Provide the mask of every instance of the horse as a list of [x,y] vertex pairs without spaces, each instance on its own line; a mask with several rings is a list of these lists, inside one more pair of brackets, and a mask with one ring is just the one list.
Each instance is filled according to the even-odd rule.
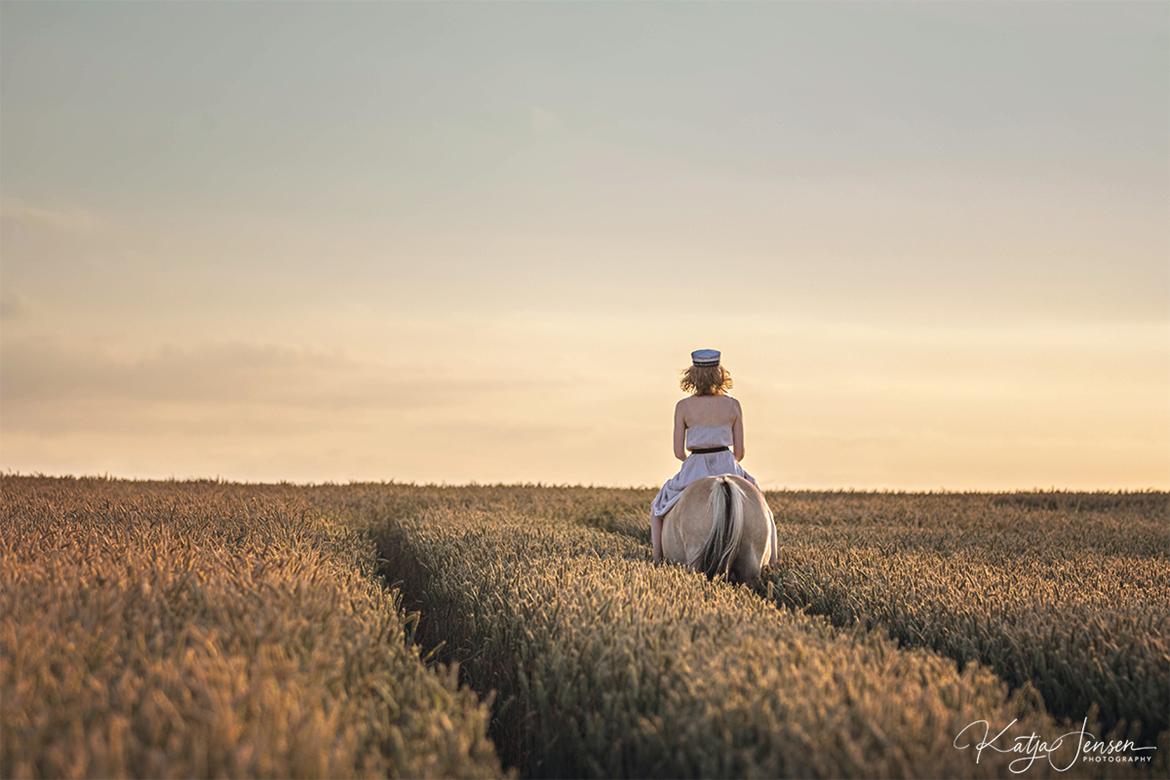
[[756,584],[763,566],[774,563],[778,555],[776,527],[772,513],[761,491],[751,482],[737,475],[728,474],[702,478],[687,486],[676,503],[663,518],[662,543],[664,557],[669,561],[683,564],[712,578],[721,576],[733,582]]

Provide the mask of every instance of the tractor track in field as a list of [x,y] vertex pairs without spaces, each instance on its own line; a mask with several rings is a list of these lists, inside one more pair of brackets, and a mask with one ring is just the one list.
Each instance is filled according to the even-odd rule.
[[[1126,688],[1116,689],[1108,671],[1101,673],[1087,641],[1073,636],[1063,640],[1078,650],[1081,666],[1064,663],[1060,646],[1041,646],[1048,659],[1036,660],[1030,637],[1052,621],[1051,614],[1036,614],[1025,601],[1013,622],[1000,624],[970,616],[962,623],[943,599],[951,597],[913,582],[912,573],[897,570],[904,593],[892,591],[883,598],[874,588],[859,596],[867,584],[863,565],[884,572],[899,563],[945,568],[950,574],[944,585],[979,589],[988,579],[1012,577],[1004,568],[952,554],[935,554],[928,546],[919,551],[903,546],[893,549],[865,545],[837,550],[828,543],[820,550],[807,541],[793,541],[788,552],[799,552],[799,560],[783,556],[780,565],[767,568],[760,583],[750,589],[773,606],[825,618],[836,628],[879,632],[903,648],[928,650],[950,659],[959,670],[972,661],[990,669],[1014,690],[1029,685],[1038,690],[1050,714],[1075,720],[1100,717],[1102,727],[1128,729],[1136,719],[1138,735],[1148,741],[1167,740],[1167,719],[1170,715],[1170,681],[1157,665],[1166,652],[1144,642],[1146,637],[1159,636],[1157,612],[1141,609],[1127,624],[1125,615],[1112,615],[1116,623],[1097,627],[1098,633],[1132,637],[1134,648],[1126,654],[1116,645],[1111,657],[1130,656],[1126,668],[1134,668],[1133,655],[1144,660],[1144,675],[1131,680]],[[637,517],[603,510],[576,518],[584,526],[635,540],[649,549],[649,531],[636,528]],[[1157,556],[1140,555],[1128,561],[1132,573],[1137,568],[1144,583],[1170,590],[1170,573]],[[1092,711],[1103,695],[1110,704],[1096,715]],[[969,564],[984,580],[972,580],[963,570]],[[1079,563],[1085,568],[1101,568],[1091,559]],[[883,613],[892,599],[900,599],[908,605],[900,610],[897,601]],[[921,596],[921,613],[914,612],[914,597]],[[802,529],[803,535],[823,533],[823,529]],[[849,582],[858,584],[858,592],[850,592]]]

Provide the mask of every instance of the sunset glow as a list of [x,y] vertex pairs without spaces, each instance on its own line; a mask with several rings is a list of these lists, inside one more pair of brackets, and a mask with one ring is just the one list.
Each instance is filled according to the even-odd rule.
[[309,481],[528,482],[657,486],[675,470],[670,431],[679,373],[696,347],[720,348],[745,411],[746,466],[765,487],[1008,489],[1012,488],[1170,488],[1170,6],[1161,3],[601,4],[222,4],[4,3],[0,28],[0,302],[0,466],[6,471]]

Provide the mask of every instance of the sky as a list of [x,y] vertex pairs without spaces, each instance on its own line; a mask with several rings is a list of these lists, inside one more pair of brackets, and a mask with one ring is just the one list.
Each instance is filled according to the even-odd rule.
[[9,472],[256,480],[661,485],[677,468],[670,437],[679,376],[694,348],[720,348],[745,414],[746,468],[764,487],[893,489],[1170,488],[1170,5],[1161,2],[385,3],[5,3],[0,4],[0,468]]

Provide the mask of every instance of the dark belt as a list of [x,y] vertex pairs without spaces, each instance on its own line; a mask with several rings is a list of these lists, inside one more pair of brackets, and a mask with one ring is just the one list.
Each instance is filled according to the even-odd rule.
[[691,454],[699,454],[716,452],[729,450],[730,446],[725,446],[698,448],[691,449]]

